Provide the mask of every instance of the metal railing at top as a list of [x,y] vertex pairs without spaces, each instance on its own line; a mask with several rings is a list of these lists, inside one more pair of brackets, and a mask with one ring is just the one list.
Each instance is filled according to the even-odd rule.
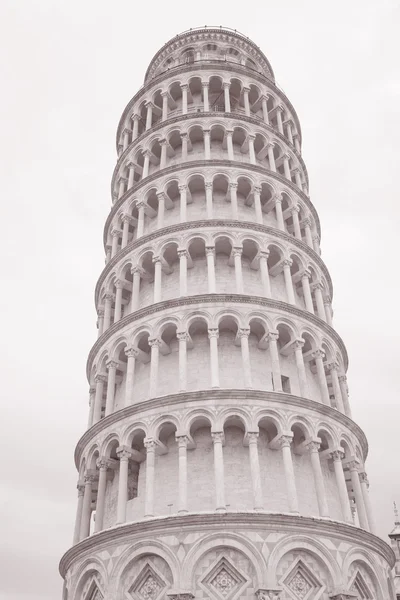
[[192,28],[176,34],[175,38],[178,38],[191,32],[200,30],[205,29],[212,29],[224,31],[224,30],[233,32],[237,35],[249,41],[256,47],[260,49],[251,39],[250,37],[242,33],[235,29],[219,25],[220,26],[212,25],[206,25],[198,27]]

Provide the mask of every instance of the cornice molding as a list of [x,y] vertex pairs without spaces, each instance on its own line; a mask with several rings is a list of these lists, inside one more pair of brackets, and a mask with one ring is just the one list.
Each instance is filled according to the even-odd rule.
[[230,388],[224,389],[211,389],[181,392],[144,400],[134,405],[115,411],[95,424],[82,435],[76,446],[74,456],[76,468],[79,470],[81,455],[87,445],[91,443],[100,433],[111,425],[122,423],[128,418],[137,415],[143,418],[143,413],[155,409],[168,409],[181,404],[185,405],[200,401],[212,399],[215,403],[232,399],[241,400],[245,404],[257,400],[275,402],[278,406],[283,404],[295,408],[304,408],[334,420],[350,430],[357,438],[362,448],[364,463],[368,454],[368,442],[364,432],[351,418],[331,407],[310,399],[285,393],[254,389],[250,390]]
[[192,513],[181,515],[153,518],[117,526],[93,535],[80,542],[68,550],[61,559],[59,567],[60,574],[64,578],[67,571],[75,560],[82,559],[94,551],[105,550],[110,544],[121,543],[126,544],[129,539],[138,536],[171,535],[173,531],[180,531],[183,527],[186,532],[193,530],[197,532],[202,531],[207,527],[214,530],[221,531],[221,535],[230,530],[236,531],[246,529],[258,531],[262,528],[275,529],[288,533],[303,533],[314,536],[322,536],[328,538],[338,538],[349,543],[352,547],[358,544],[364,548],[380,555],[392,569],[395,563],[395,555],[389,545],[380,538],[360,528],[338,521],[293,515],[288,513],[273,513],[249,511],[245,513]]
[[191,169],[196,170],[200,168],[208,169],[222,167],[226,169],[233,168],[242,171],[244,170],[266,176],[277,181],[287,187],[299,197],[302,199],[312,214],[315,221],[319,238],[321,235],[320,224],[317,212],[309,197],[292,182],[278,173],[256,165],[235,161],[216,159],[204,160],[190,161],[177,164],[158,171],[140,181],[126,192],[112,206],[106,221],[103,234],[103,242],[105,247],[107,243],[107,236],[108,230],[115,215],[125,202],[135,196],[144,187],[160,178],[179,172],[183,173]]
[[322,329],[326,334],[334,340],[342,353],[345,370],[347,372],[348,364],[348,355],[343,341],[336,331],[324,321],[317,316],[313,314],[282,301],[270,299],[264,297],[251,295],[246,296],[241,294],[204,294],[200,295],[180,297],[155,303],[127,315],[109,327],[96,341],[90,350],[86,366],[86,372],[89,381],[93,361],[96,355],[103,345],[107,341],[117,332],[126,326],[138,320],[160,312],[166,309],[202,304],[212,303],[251,304],[292,314],[310,322],[318,328]]
[[172,225],[156,230],[137,239],[130,243],[124,248],[118,251],[116,255],[106,264],[97,282],[95,290],[95,299],[96,307],[99,300],[99,295],[102,283],[111,270],[125,257],[131,252],[136,249],[146,245],[155,240],[175,233],[191,231],[195,232],[196,230],[206,228],[219,228],[219,231],[227,229],[250,230],[254,232],[264,233],[273,236],[293,245],[304,252],[311,259],[316,263],[324,274],[328,282],[330,299],[333,299],[333,284],[328,270],[324,262],[318,254],[309,246],[304,242],[279,229],[249,221],[241,221],[214,219],[209,220],[189,221]]
[[250,123],[259,126],[261,125],[263,129],[279,138],[293,152],[300,162],[304,172],[308,187],[309,183],[307,168],[300,152],[297,151],[294,145],[290,143],[286,136],[282,134],[270,125],[268,125],[261,119],[234,112],[220,112],[211,111],[207,112],[191,112],[186,114],[176,115],[163,121],[158,122],[148,130],[146,130],[132,142],[128,146],[117,159],[117,162],[113,172],[111,183],[111,195],[114,191],[115,180],[122,162],[131,151],[140,143],[147,138],[151,137],[155,133],[164,127],[169,127],[173,124],[190,120],[201,119],[213,117],[217,119],[236,119]]
[[[123,130],[126,124],[126,120],[132,109],[134,104],[153,86],[156,88],[163,80],[183,74],[191,72],[195,75],[196,71],[206,71],[211,69],[214,71],[220,71],[227,73],[239,74],[248,77],[249,75],[249,69],[242,65],[209,59],[196,62],[175,67],[171,70],[165,72],[143,85],[126,106],[122,114],[118,125],[116,137],[116,149],[118,152],[118,145]],[[299,135],[300,143],[302,138],[300,122],[296,112],[290,101],[284,93],[275,83],[260,73],[251,71],[251,76],[254,80],[270,88],[287,106],[292,114]]]

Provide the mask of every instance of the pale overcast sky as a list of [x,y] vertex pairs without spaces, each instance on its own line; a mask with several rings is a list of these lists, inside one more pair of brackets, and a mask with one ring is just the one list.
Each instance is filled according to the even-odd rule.
[[147,64],[161,45],[179,32],[199,25],[224,25],[241,30],[259,45],[271,62],[279,85],[284,89],[299,115],[303,132],[303,155],[309,171],[311,199],[320,215],[322,227],[322,255],[334,280],[334,325],[346,343],[350,359],[348,376],[354,417],[367,434],[371,451],[366,467],[371,483],[371,496],[380,533],[384,538],[393,526],[392,500],[400,500],[399,461],[400,398],[399,393],[399,192],[400,89],[399,58],[400,3],[396,0],[335,0],[278,0],[247,4],[212,0],[138,3],[131,0],[2,0],[0,8],[1,120],[1,212],[3,228],[2,302],[2,394],[3,398],[0,563],[0,600],[53,600],[61,597],[62,582],[58,574],[58,561],[71,542],[75,514],[77,474],[73,462],[74,446],[86,427],[88,392],[85,369],[86,356],[96,336],[93,291],[104,262],[101,233],[110,205],[110,181],[115,162],[115,130],[123,109],[142,83]]

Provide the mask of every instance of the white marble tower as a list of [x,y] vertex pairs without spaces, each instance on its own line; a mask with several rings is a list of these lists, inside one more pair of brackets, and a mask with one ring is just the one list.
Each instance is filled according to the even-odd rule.
[[89,354],[90,409],[88,427],[76,446],[75,461],[79,472],[77,513],[73,545],[61,559],[60,570],[64,580],[64,600],[263,600],[392,599],[394,553],[375,533],[364,466],[368,448],[364,433],[351,417],[346,378],[348,360],[345,345],[332,325],[332,281],[320,254],[320,223],[308,191],[308,175],[301,153],[301,126],[292,104],[276,85],[273,70],[261,50],[249,38],[228,29],[208,27],[182,32],[161,48],[149,64],[144,84],[125,108],[117,132],[118,158],[112,180],[112,205],[104,229],[106,263],[95,290],[99,335]]

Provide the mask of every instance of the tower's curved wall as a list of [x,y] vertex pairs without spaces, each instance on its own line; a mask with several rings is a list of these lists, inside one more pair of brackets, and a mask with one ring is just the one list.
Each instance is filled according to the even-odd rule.
[[301,153],[301,130],[294,107],[276,85],[270,63],[254,43],[235,31],[211,28],[187,31],[166,44],[150,62],[144,85],[124,110],[117,132],[118,158],[111,184],[112,205],[104,230],[106,263],[95,290],[99,335],[88,356],[87,371],[90,387],[89,427],[76,446],[75,459],[79,475],[74,544],[61,560],[65,600],[123,599],[158,600],[167,596],[219,600],[250,598],[292,600],[342,599],[346,590],[361,598],[386,600],[390,591],[391,550],[375,534],[364,464],[368,450],[365,436],[351,417],[346,381],[347,351],[332,323],[332,280],[320,254],[319,218],[308,194],[308,175]]

